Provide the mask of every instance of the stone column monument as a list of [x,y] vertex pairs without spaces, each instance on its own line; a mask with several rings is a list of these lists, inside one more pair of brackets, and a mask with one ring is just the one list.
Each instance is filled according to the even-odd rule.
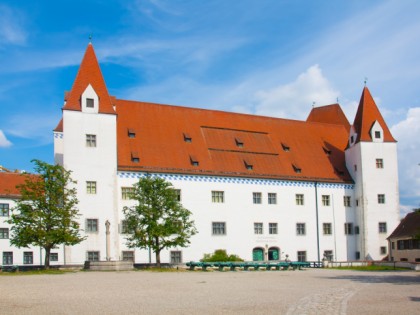
[[110,223],[107,219],[105,223],[106,229],[106,260],[109,261],[111,260],[110,255]]

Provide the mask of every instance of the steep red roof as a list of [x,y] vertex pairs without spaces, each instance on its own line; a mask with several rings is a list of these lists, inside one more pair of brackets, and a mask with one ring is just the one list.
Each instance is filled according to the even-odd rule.
[[66,94],[66,103],[62,109],[80,111],[81,107],[80,99],[82,94],[90,83],[99,98],[99,113],[115,114],[112,104],[111,99],[109,95],[93,48],[93,44],[89,43],[79,69],[71,91]]
[[410,212],[412,213],[408,213],[388,238],[389,239],[393,238],[408,237],[412,237],[420,233],[420,212]]
[[54,131],[59,132],[63,132],[63,119],[61,119],[58,124],[55,128]]
[[345,166],[344,153],[348,137],[347,125],[316,123],[201,109],[122,100],[117,100],[116,110],[118,115],[117,125],[118,167],[119,171],[145,171],[213,175],[306,180],[316,180],[334,182],[352,182]]
[[15,187],[18,185],[24,184],[26,176],[22,174],[18,173],[2,172],[0,172],[0,197],[2,197],[15,198],[20,196],[20,194],[17,188]]
[[356,142],[362,141],[371,142],[372,140],[370,133],[370,131],[375,121],[378,121],[383,129],[384,135],[384,142],[396,142],[383,118],[372,97],[368,88],[365,86],[360,100],[359,105],[353,125],[357,136]]
[[307,118],[307,122],[316,122],[332,124],[343,125],[346,129],[346,130],[350,131],[350,124],[341,108],[338,104],[329,105],[318,107],[313,108]]

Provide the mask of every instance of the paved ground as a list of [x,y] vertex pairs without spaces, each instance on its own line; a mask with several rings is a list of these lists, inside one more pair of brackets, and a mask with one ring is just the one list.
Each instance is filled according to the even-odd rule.
[[340,314],[420,314],[420,272],[366,272],[308,269],[301,271],[291,271],[179,272],[165,273],[137,271],[129,272],[81,272],[55,275],[0,276],[0,314],[196,314]]

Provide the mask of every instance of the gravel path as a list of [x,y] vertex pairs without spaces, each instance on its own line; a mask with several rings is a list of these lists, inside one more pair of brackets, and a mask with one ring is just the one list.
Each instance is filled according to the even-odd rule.
[[164,314],[165,312],[173,314],[285,314],[290,315],[301,314],[420,314],[420,272],[367,272],[307,269],[302,271],[248,271],[226,272],[147,272],[143,271],[123,272],[80,272],[57,275],[38,275],[0,276],[0,314]]

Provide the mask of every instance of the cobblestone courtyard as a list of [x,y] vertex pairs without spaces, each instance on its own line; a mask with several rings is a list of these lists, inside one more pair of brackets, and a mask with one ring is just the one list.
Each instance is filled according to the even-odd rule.
[[0,276],[0,314],[199,314],[354,314],[420,314],[420,273],[411,271],[393,272],[368,272],[308,269],[301,271],[290,271],[184,272],[80,272],[57,275]]

